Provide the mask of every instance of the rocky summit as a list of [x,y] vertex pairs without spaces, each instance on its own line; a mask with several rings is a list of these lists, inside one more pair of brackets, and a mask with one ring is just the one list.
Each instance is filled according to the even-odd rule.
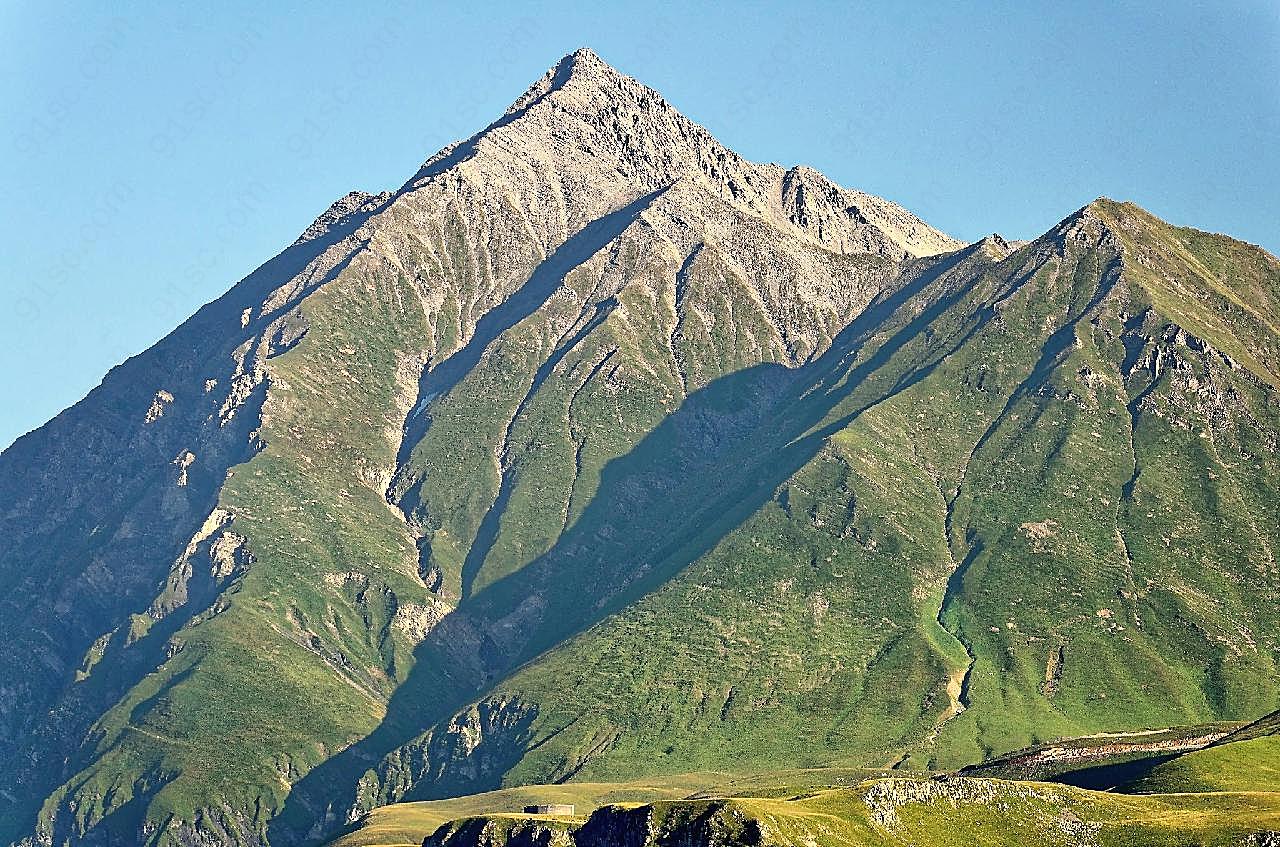
[[[114,368],[87,397],[0,454],[0,843],[28,845],[303,845],[327,842],[476,845],[629,844],[1271,843],[1280,820],[1277,735],[1240,728],[1280,708],[1280,260],[1247,243],[1165,223],[1132,204],[1098,199],[1030,242],[959,242],[892,202],[834,184],[813,169],[747,162],[646,87],[583,49],[563,59],[486,129],[435,154],[396,192],[347,194],[286,248],[147,351]],[[1115,795],[1062,775],[1062,762],[1146,761]],[[420,816],[393,836],[359,842],[361,828],[398,810]],[[578,819],[519,818],[525,804],[577,803]],[[1001,761],[1038,771],[982,775]]]

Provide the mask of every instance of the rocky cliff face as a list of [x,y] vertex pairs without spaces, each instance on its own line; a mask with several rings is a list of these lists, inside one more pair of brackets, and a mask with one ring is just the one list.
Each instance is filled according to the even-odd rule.
[[751,847],[765,843],[759,822],[746,815],[733,801],[707,800],[642,805],[637,807],[607,806],[594,811],[585,822],[568,819],[536,818],[516,818],[501,816],[468,818],[446,824],[424,841],[424,847],[646,847],[658,844],[676,847]]
[[535,779],[543,781],[833,758],[959,765],[1051,735],[1257,713],[1276,703],[1277,383],[1280,271],[1274,258],[1243,244],[1165,225],[1133,206],[1099,201],[1020,248],[994,237],[966,248],[890,202],[836,186],[812,170],[747,163],[642,85],[582,50],[563,60],[486,130],[437,154],[394,194],[347,194],[281,253],[150,350],[113,371],[88,398],[0,455],[0,759],[0,839],[30,843],[304,843],[379,803]]

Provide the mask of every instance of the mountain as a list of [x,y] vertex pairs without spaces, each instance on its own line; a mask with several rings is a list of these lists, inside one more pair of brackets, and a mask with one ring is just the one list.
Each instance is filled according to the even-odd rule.
[[373,807],[520,785],[820,767],[945,771],[1060,737],[1258,717],[1280,706],[1280,568],[1280,261],[1252,245],[1164,223],[1134,205],[1099,199],[1029,243],[958,243],[892,202],[837,186],[813,170],[748,163],[642,85],[583,49],[563,59],[483,132],[438,153],[395,193],[346,195],[283,251],[147,351],[116,368],[83,400],[0,455],[0,762],[0,842],[34,844],[305,844],[326,838]]

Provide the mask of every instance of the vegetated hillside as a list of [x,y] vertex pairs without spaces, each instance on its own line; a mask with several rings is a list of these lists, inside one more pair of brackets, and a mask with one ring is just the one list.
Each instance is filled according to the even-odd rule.
[[605,806],[583,823],[499,815],[464,819],[445,825],[424,842],[425,847],[474,847],[478,844],[550,844],[577,847],[601,847],[618,844],[828,845],[832,847],[943,847],[959,843],[995,847],[1142,847],[1173,844],[1263,845],[1280,824],[1280,810],[1275,795],[1206,795],[1174,798],[1132,797],[1084,791],[1059,785],[956,778],[945,782],[907,779],[879,780],[854,789],[815,792],[789,799],[734,798],[694,801],[659,801],[640,806]]
[[[1272,843],[1280,823],[1280,795],[1256,792],[1131,797],[1044,783],[964,778],[936,779],[896,778],[869,781],[849,788],[812,790],[788,796],[721,795],[714,798],[615,803],[592,810],[575,810],[577,817],[526,815],[503,808],[473,810],[435,828],[420,842],[429,847],[477,847],[481,845],[551,845],[565,847],[626,844],[823,845],[834,847],[942,847],[956,844],[1063,847],[1130,847],[1181,844],[1257,847]],[[389,807],[376,815],[381,824],[371,824],[335,842],[335,846],[416,845],[423,836],[412,808],[439,804],[409,804]]]
[[526,817],[521,811],[527,806],[545,804],[572,804],[578,817],[585,820],[596,808],[607,805],[639,805],[656,800],[703,799],[736,796],[782,798],[820,789],[856,786],[870,777],[885,776],[880,772],[858,769],[823,768],[733,775],[710,772],[683,774],[633,782],[609,783],[574,782],[552,785],[527,785],[449,799],[395,804],[375,809],[332,842],[334,847],[364,847],[375,844],[418,844],[446,823],[466,818],[500,815]]
[[1122,787],[1142,777],[1159,764],[1186,752],[1199,750],[1229,735],[1240,723],[1226,722],[1130,732],[1097,733],[1078,738],[1058,739],[989,759],[979,764],[964,767],[958,773],[963,776],[1038,781],[1053,781],[1098,790],[1109,790]]
[[1280,712],[1275,712],[1228,735],[1206,748],[1184,754],[1164,763],[1126,789],[1133,793],[1247,791],[1280,792]]
[[[901,287],[839,335],[828,352],[795,369],[759,367],[708,385],[603,476],[594,501],[550,549],[493,593],[472,600],[488,619],[508,620],[535,599],[563,642],[493,687],[485,697],[387,755],[360,785],[373,803],[489,788],[498,772],[508,784],[725,767],[767,768],[783,746],[791,764],[852,763],[953,767],[1053,737],[1253,716],[1275,699],[1274,536],[1276,411],[1272,369],[1246,367],[1200,340],[1202,278],[1192,264],[1148,267],[1134,240],[1180,238],[1133,207],[1100,201],[1012,254],[993,240],[906,270]],[[639,587],[580,632],[581,596],[599,596],[598,581],[621,565]],[[690,420],[736,404],[736,430],[707,440]],[[785,378],[753,421],[747,385],[776,373]],[[1173,323],[1153,304],[1166,297],[1192,329]],[[351,759],[388,752],[368,742],[350,750]],[[1258,350],[1246,327],[1232,343]],[[537,524],[536,510],[511,531]]]
[[541,782],[622,780],[699,770],[755,770],[827,764],[951,768],[1062,735],[1254,717],[1277,706],[1277,589],[1280,265],[1256,247],[1166,225],[1134,206],[1099,200],[1020,249],[995,237],[964,247],[890,202],[835,186],[813,171],[745,162],[640,84],[583,50],[564,59],[484,132],[439,153],[396,193],[343,197],[294,244],[151,349],[114,370],[88,398],[0,455],[0,686],[0,802],[0,839],[40,843],[301,843],[327,836],[375,805]]

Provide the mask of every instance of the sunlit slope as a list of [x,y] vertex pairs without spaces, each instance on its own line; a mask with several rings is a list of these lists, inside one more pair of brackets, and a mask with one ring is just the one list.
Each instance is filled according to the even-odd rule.
[[[751,387],[770,372],[733,374],[696,393],[624,459],[605,469],[594,499],[555,545],[507,582],[512,611],[536,597],[571,638],[502,682],[472,710],[410,742],[365,779],[380,801],[489,787],[499,771],[505,784],[776,764],[959,766],[1057,737],[1253,717],[1275,704],[1276,481],[1276,404],[1268,370],[1247,368],[1176,324],[1154,301],[1147,268],[1134,256],[1133,239],[1158,225],[1138,209],[1099,201],[1017,252],[995,239],[909,272],[900,288],[834,340],[831,350],[789,374],[764,414],[750,414]],[[643,590],[629,606],[597,605],[603,619],[574,635],[569,622],[588,621],[577,598],[619,567]],[[1203,277],[1171,247],[1164,284],[1183,298],[1167,310],[1188,316]],[[464,724],[480,735],[488,770],[455,769],[454,733]],[[1273,262],[1258,250],[1237,248],[1269,272],[1254,282],[1253,300],[1277,289]],[[736,409],[735,427],[706,440],[708,412]],[[1229,344],[1258,348],[1257,325],[1245,319]],[[416,781],[405,762],[432,759]]]
[[1273,713],[1228,735],[1210,747],[1182,755],[1157,767],[1149,775],[1125,789],[1134,793],[1233,791],[1280,791],[1280,713]]
[[[1101,793],[1044,783],[956,778],[941,781],[896,779],[866,782],[854,788],[813,790],[789,797],[766,798],[729,792],[715,799],[623,802],[594,809],[577,809],[578,818],[527,816],[501,805],[526,797],[586,798],[551,786],[531,787],[518,797],[508,793],[433,803],[393,805],[377,812],[354,831],[333,843],[335,847],[365,847],[425,843],[434,847],[474,847],[484,845],[556,844],[577,847],[612,844],[716,843],[732,847],[751,845],[830,845],[834,847],[942,847],[953,844],[1136,847],[1177,844],[1224,845],[1259,844],[1280,825],[1280,796],[1261,792],[1135,796]],[[434,815],[455,813],[459,816],[445,823]]]

